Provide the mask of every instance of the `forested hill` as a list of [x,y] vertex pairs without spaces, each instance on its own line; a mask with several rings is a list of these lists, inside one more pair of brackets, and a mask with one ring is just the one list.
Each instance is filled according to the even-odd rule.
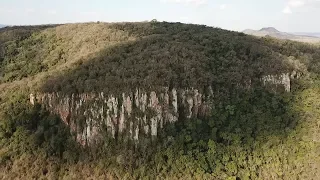
[[[58,26],[53,28],[49,26],[7,28],[0,31],[1,50],[0,58],[2,63],[1,67],[0,82],[5,83],[23,80],[45,82],[41,85],[44,91],[85,92],[111,90],[115,87],[119,92],[119,88],[125,89],[135,86],[149,87],[156,86],[173,86],[194,87],[212,84],[227,84],[231,86],[244,82],[253,78],[260,78],[264,75],[276,74],[290,72],[294,69],[303,71],[303,68],[312,68],[317,66],[318,62],[314,62],[316,58],[318,50],[315,46],[287,41],[281,41],[267,38],[259,39],[239,33],[204,26],[175,23],[166,23],[152,22],[150,23],[123,23],[109,24],[101,23],[79,24],[70,24]],[[312,57],[302,65],[297,59],[301,57]],[[49,80],[41,80],[45,75]]]
[[[0,29],[0,179],[157,179],[319,179],[320,157],[319,109],[320,95],[319,79],[320,71],[320,48],[315,45],[265,37],[259,38],[241,33],[201,25],[161,22],[154,21],[148,22],[126,23],[90,23],[55,25],[9,27]],[[90,95],[104,92],[105,96],[120,97],[118,102],[112,102],[116,107],[112,111],[117,112],[128,107],[120,106],[123,93],[134,94],[138,88],[153,95],[163,91],[188,90],[196,90],[203,94],[199,101],[206,101],[211,110],[209,116],[179,116],[179,121],[169,124],[156,123],[163,127],[156,137],[138,132],[139,140],[130,139],[137,130],[130,127],[146,127],[147,131],[155,126],[142,121],[144,113],[146,118],[154,119],[154,110],[137,111],[139,104],[133,104],[132,116],[126,126],[131,128],[121,134],[119,128],[113,137],[102,122],[108,121],[102,116],[88,116],[94,110],[89,106],[80,114],[65,114],[65,105],[80,97],[80,104],[87,103]],[[48,94],[48,101],[53,102],[53,97],[63,98],[54,102],[64,108],[55,108],[62,116],[51,113],[40,104],[31,105],[29,98],[31,93]],[[95,133],[95,129],[82,127],[101,123],[100,142],[92,146],[80,145],[75,132],[82,131],[84,137],[91,132]],[[290,77],[290,92],[281,91],[281,79],[276,81],[273,77],[285,77]],[[110,115],[101,103],[92,103],[104,114]],[[268,79],[276,88],[267,88],[262,79]],[[187,101],[194,105],[199,100],[190,98],[179,101]],[[144,100],[151,105],[157,103],[147,96]],[[163,97],[169,101],[176,101],[172,94]],[[175,111],[171,104],[164,112]],[[112,124],[120,123],[115,115]],[[189,106],[190,111],[196,111],[196,106]],[[176,108],[178,112],[186,112],[180,107]],[[73,118],[78,120],[73,124],[69,120]]]

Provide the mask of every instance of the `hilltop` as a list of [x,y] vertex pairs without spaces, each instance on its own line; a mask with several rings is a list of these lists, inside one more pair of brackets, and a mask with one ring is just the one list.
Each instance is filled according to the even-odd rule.
[[[318,179],[320,163],[320,135],[318,131],[320,92],[320,49],[316,45],[267,37],[256,37],[237,32],[201,25],[161,22],[154,20],[150,22],[122,23],[86,23],[32,26],[19,26],[0,29],[0,179],[218,179]],[[260,33],[282,33],[273,28],[263,28]]]
[[259,30],[255,30],[247,29],[243,31],[243,33],[260,37],[269,36],[280,39],[285,39],[289,40],[305,42],[314,43],[318,43],[320,42],[320,38],[316,36],[306,35],[302,35],[286,33],[287,32],[281,32],[276,29],[272,27],[266,27],[268,28],[263,28]]
[[[1,30],[0,35],[1,46],[6,49],[5,54],[0,54],[2,61],[0,81],[2,84],[28,81],[29,85],[33,82],[49,82],[43,84],[35,83],[41,87],[32,86],[32,90],[40,87],[43,92],[61,91],[65,93],[76,93],[96,91],[114,91],[114,87],[125,90],[134,86],[150,87],[163,86],[186,87],[199,87],[219,83],[225,83],[231,86],[239,83],[241,84],[253,77],[261,78],[263,75],[274,74],[292,71],[293,65],[286,65],[284,59],[291,54],[278,48],[287,42],[278,41],[271,39],[259,39],[239,33],[210,27],[175,23],[155,23],[97,23],[71,24],[55,26],[39,26],[13,27]],[[90,86],[84,86],[76,80],[81,80],[85,82],[90,82]],[[297,50],[303,45],[290,42]],[[227,68],[233,68],[233,74],[229,76]],[[98,78],[104,77],[103,82]]]

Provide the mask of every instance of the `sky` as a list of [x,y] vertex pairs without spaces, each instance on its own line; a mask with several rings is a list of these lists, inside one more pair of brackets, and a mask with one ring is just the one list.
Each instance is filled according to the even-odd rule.
[[0,24],[13,25],[59,24],[64,23],[86,22],[97,21],[105,22],[142,21],[156,19],[159,21],[178,22],[200,24],[232,30],[239,31],[246,29],[260,29],[263,27],[274,27],[281,31],[292,32],[320,32],[320,0],[0,0]]

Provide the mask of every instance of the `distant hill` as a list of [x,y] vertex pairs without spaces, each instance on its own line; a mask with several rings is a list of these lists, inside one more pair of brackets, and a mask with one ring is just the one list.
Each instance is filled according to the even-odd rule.
[[6,27],[6,25],[0,24],[0,28]]
[[272,27],[267,27],[259,30],[255,30],[249,29],[244,30],[243,33],[260,37],[269,36],[280,39],[285,39],[303,42],[307,42],[314,43],[320,42],[320,37],[318,37],[314,34],[299,34],[282,32]]

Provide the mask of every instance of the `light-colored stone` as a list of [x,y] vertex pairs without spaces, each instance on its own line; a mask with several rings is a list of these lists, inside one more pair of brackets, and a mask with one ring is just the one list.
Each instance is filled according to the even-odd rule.
[[29,99],[30,97],[30,103],[33,105],[35,105],[35,98],[34,94],[30,94]]
[[276,87],[280,85],[281,86],[283,86],[286,92],[290,92],[291,88],[291,82],[289,73],[282,73],[284,74],[276,75],[268,75],[263,77],[262,80],[263,83],[266,87],[269,84],[273,86],[275,85]]
[[[181,113],[185,113],[184,116],[188,118],[210,115],[214,94],[213,87],[209,86],[205,89],[197,89],[191,88],[187,89],[165,88],[155,91],[147,92],[142,89],[137,89],[133,92],[123,93],[119,96],[108,94],[104,94],[103,92],[65,95],[60,93],[34,94],[30,94],[30,103],[34,105],[37,102],[41,104],[47,109],[53,113],[58,114],[66,125],[70,126],[70,130],[75,134],[75,138],[81,145],[89,145],[97,142],[102,139],[101,134],[105,131],[114,138],[118,137],[130,139],[139,142],[139,133],[143,133],[148,137],[158,135],[159,130],[169,123],[177,122]],[[264,76],[261,80],[266,86],[269,84],[277,86],[283,86],[286,91],[290,91],[291,86],[290,77],[294,76],[298,76],[298,74],[289,75],[288,73],[283,73],[285,74]],[[129,137],[117,136],[120,134],[127,134]]]

